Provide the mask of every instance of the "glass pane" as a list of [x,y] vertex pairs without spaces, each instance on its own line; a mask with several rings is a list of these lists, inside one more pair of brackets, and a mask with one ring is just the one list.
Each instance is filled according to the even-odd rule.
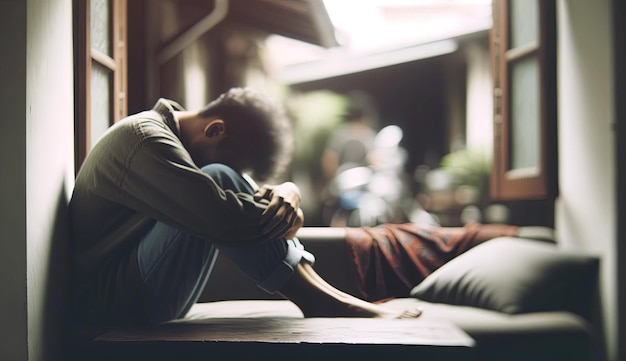
[[92,61],[91,79],[90,108],[90,143],[93,147],[95,143],[108,128],[111,123],[111,101],[112,73],[110,70]]
[[515,48],[533,42],[538,42],[539,27],[538,26],[539,15],[538,2],[535,0],[510,0],[508,11],[509,11],[510,30],[509,39],[509,49]]
[[540,126],[539,91],[539,64],[537,59],[532,56],[510,64],[510,115],[511,121],[510,138],[510,169],[532,168],[538,171],[540,164]]
[[111,6],[110,5],[110,0],[90,0],[90,43],[91,47],[107,55],[112,56],[110,34],[111,34],[110,13]]

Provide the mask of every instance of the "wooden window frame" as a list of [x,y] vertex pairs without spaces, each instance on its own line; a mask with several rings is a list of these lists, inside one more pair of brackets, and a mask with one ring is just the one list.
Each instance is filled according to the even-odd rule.
[[[494,21],[490,36],[491,40],[492,72],[494,81],[494,145],[493,168],[490,185],[490,197],[496,201],[529,200],[541,200],[554,199],[557,195],[557,159],[556,134],[557,112],[556,79],[556,2],[537,0],[539,12],[538,26],[539,36],[538,42],[516,48],[509,49],[509,25],[508,10],[509,0],[493,0],[493,13]],[[509,109],[510,88],[509,67],[510,63],[528,56],[536,56],[539,63],[539,127],[540,139],[538,140],[540,161],[538,172],[530,174],[521,174],[511,171],[511,140],[515,135],[512,130]]]
[[76,35],[77,42],[76,51],[76,117],[75,125],[76,133],[76,170],[78,170],[92,146],[90,139],[91,121],[90,117],[91,103],[90,87],[91,83],[91,69],[94,62],[109,69],[113,74],[113,79],[110,109],[111,118],[110,125],[127,115],[127,0],[111,0],[110,18],[111,30],[111,56],[91,48],[90,29],[90,0],[75,1]]

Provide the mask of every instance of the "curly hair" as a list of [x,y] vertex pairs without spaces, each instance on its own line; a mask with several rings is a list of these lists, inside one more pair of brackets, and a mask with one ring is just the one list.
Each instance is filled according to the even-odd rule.
[[283,109],[277,102],[266,95],[251,88],[232,88],[207,105],[198,112],[201,117],[219,116],[224,120],[227,130],[227,136],[220,144],[220,152],[224,157],[226,164],[241,172],[250,172],[254,179],[264,181],[282,175],[291,161],[293,150],[293,136],[291,124]]

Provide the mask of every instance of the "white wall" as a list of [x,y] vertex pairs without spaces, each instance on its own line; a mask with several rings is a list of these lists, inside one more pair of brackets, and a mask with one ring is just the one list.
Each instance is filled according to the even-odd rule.
[[28,340],[29,360],[48,360],[60,352],[64,311],[67,301],[65,297],[67,269],[68,219],[67,204],[73,184],[74,174],[74,91],[72,7],[72,0],[28,0],[27,14],[28,24],[27,29],[26,162],[27,271],[28,299]]
[[4,50],[0,58],[0,99],[3,111],[2,131],[0,131],[0,165],[2,169],[0,185],[0,227],[2,234],[0,245],[0,283],[3,287],[0,303],[0,360],[61,360],[66,282],[66,256],[68,234],[67,201],[73,182],[74,134],[73,91],[72,0],[1,0],[0,5],[0,45]]
[[616,204],[614,124],[612,29],[611,0],[585,1],[559,0],[558,5],[558,103],[559,183],[560,193],[556,213],[556,228],[560,241],[570,248],[589,250],[602,256],[601,281],[602,306],[609,360],[616,360],[617,311],[616,240]]

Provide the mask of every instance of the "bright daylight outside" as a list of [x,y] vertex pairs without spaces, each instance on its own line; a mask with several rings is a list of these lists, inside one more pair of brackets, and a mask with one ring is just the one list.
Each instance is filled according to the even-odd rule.
[[[326,0],[324,4],[335,30],[336,47],[324,48],[274,35],[266,41],[266,60],[270,77],[289,87],[289,101],[298,141],[292,176],[309,196],[305,196],[304,204],[308,225],[370,225],[385,222],[419,221],[432,218],[440,224],[454,226],[491,217],[491,221],[506,221],[506,213],[493,207],[487,209],[488,177],[491,161],[491,100],[488,37],[491,21],[491,0]],[[346,123],[359,124],[363,137],[349,149],[340,149],[340,141],[346,143]]]

